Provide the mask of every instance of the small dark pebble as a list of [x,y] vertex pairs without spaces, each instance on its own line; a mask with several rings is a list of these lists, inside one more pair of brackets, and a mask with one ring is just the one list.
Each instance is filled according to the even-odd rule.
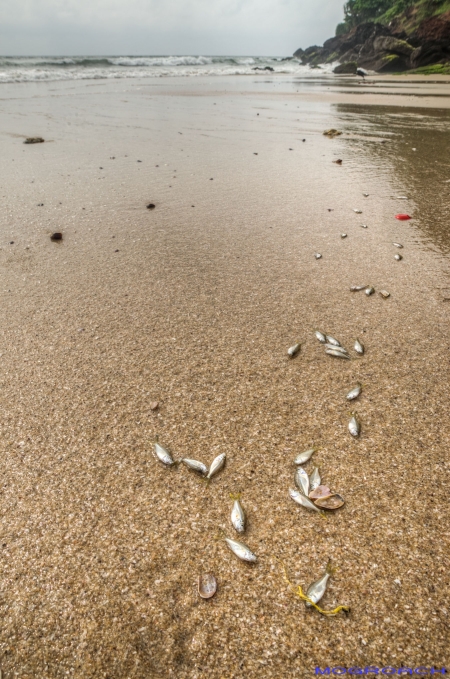
[[41,203],[39,204],[36,205],[40,207],[43,206],[45,205],[43,203]]
[[113,252],[119,252],[119,250],[117,249]]
[[258,113],[255,115],[259,116],[261,114]]
[[9,243],[10,245],[14,244],[14,241],[10,241]]
[[214,178],[210,178],[210,181],[214,180],[212,179]]
[[28,138],[22,143],[27,144],[43,143],[45,141],[43,138],[39,137],[30,137],[32,138]]
[[98,168],[102,170],[103,168],[104,167],[100,167]]
[[305,142],[306,140],[307,139],[302,139],[302,142]]
[[155,204],[151,203],[147,204],[147,209],[152,210],[156,208]]
[[293,148],[289,148],[290,151],[293,151]]
[[341,165],[343,161],[341,160],[343,159],[337,159],[333,161],[332,162],[336,164]]
[[110,159],[115,159],[115,157],[110,157]]
[[139,163],[143,162],[141,160],[137,160],[138,164]]
[[193,208],[196,206],[192,205],[190,206]]
[[333,209],[328,208],[329,213],[330,212],[335,210]]
[[252,154],[257,155],[259,154],[255,152]]
[[61,232],[56,232],[52,234],[51,233],[50,239],[53,241],[60,241],[64,238],[63,237]]

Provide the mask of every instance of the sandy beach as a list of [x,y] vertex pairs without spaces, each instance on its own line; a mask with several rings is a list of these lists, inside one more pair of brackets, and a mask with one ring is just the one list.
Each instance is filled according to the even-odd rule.
[[[300,79],[259,74],[251,76],[5,84],[0,87],[1,187],[0,250],[0,381],[2,482],[1,487],[0,667],[4,679],[157,679],[278,679],[314,677],[316,667],[445,667],[449,660],[449,506],[446,494],[450,432],[448,409],[450,279],[450,78],[373,78],[364,85],[346,77]],[[324,482],[344,497],[345,507],[324,517],[296,505],[288,495],[294,486],[295,456],[313,445],[319,448],[305,468],[319,467]],[[292,582],[305,588],[324,573],[329,559],[336,569],[321,604],[328,610],[342,604],[351,612],[328,618],[309,608],[285,584],[281,559]],[[153,455],[155,437],[177,458],[190,457],[209,464],[219,452],[227,455],[226,467],[208,484],[181,465],[166,469]],[[230,523],[231,494],[240,493],[249,524],[242,539],[259,558],[254,566],[239,561],[225,545],[224,536],[240,539]],[[329,332],[351,351],[350,362],[328,357],[313,330]],[[218,579],[218,594],[206,602],[196,592],[198,575],[212,571]],[[350,411],[362,422],[359,439],[348,434]],[[359,399],[349,404],[345,395],[359,381],[364,387]],[[371,284],[376,293],[350,292],[350,286]],[[300,355],[289,361],[287,348],[301,341]],[[356,337],[366,346],[362,357],[352,349]],[[43,136],[44,144],[23,145],[29,136]],[[343,133],[332,140],[322,134],[330,127]],[[55,231],[63,233],[62,243],[49,240]],[[412,216],[408,222],[394,219],[399,212]]]

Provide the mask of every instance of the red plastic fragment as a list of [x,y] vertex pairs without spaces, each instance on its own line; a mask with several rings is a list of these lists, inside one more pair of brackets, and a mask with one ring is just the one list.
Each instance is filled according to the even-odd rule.
[[407,214],[397,214],[396,216],[395,214],[395,218],[399,220],[408,220],[412,218]]

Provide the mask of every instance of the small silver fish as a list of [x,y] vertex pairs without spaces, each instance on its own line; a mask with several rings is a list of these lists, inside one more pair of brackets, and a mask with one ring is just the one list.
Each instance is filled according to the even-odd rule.
[[317,260],[321,258],[322,258],[322,254],[318,253],[315,253],[315,257]]
[[310,492],[314,491],[317,487],[321,485],[321,479],[319,469],[316,467],[311,474],[309,478],[310,490]]
[[356,285],[350,287],[350,291],[354,292],[355,291],[360,291],[365,289],[369,286],[365,285]]
[[395,256],[394,254],[394,259],[398,260],[396,261],[401,261],[403,259],[402,255],[398,254],[396,254]]
[[245,531],[245,523],[246,519],[244,511],[240,502],[238,498],[235,497],[231,514],[231,521],[233,526],[237,532],[241,533]]
[[353,415],[350,421],[349,422],[348,428],[350,433],[353,437],[358,437],[360,433],[361,428],[359,422],[354,415]]
[[320,513],[319,508],[314,505],[313,502],[302,493],[298,490],[290,489],[289,492],[291,499],[295,501],[298,504],[306,508]]
[[203,475],[206,475],[208,472],[208,467],[203,463],[199,461],[191,459],[185,458],[184,458],[180,461],[182,462],[190,469]]
[[324,343],[328,340],[326,340],[326,335],[323,333],[317,330],[315,332],[316,339],[317,338],[320,342]]
[[[326,590],[328,580],[333,571],[330,564],[328,564],[325,574],[319,579],[310,585],[307,590],[306,594],[308,598],[316,604],[321,600]],[[311,607],[311,605],[309,602],[305,602],[306,606]]]
[[172,457],[170,453],[163,447],[158,443],[155,442],[154,447],[155,453],[158,458],[163,464],[167,466],[171,466],[175,464],[175,462]]
[[341,238],[343,239],[347,237],[347,234],[345,233],[341,233]]
[[363,355],[365,350],[364,346],[357,338],[354,344],[354,348],[357,353],[361,355]]
[[391,243],[396,247],[402,249],[403,247],[403,245],[399,243],[395,242]]
[[301,343],[297,343],[289,348],[287,354],[292,358],[299,352],[301,347]]
[[297,486],[305,496],[309,496],[310,486],[310,482],[309,477],[305,470],[300,466],[295,473],[295,482]]
[[298,454],[294,461],[294,464],[299,465],[306,463],[311,457],[315,451],[317,449],[313,448]]
[[366,224],[361,224],[360,226],[365,229],[369,228],[368,227],[368,225]]
[[326,337],[326,339],[328,343],[335,346],[336,347],[341,347],[341,343],[333,337],[327,334]]
[[362,385],[358,383],[357,386],[352,389],[346,396],[347,400],[355,400],[361,393],[362,389]]
[[331,344],[326,343],[324,346],[327,349],[329,349],[341,352],[342,353],[348,354],[348,352],[344,347],[340,346],[339,347]]
[[353,209],[353,211],[357,214],[362,214],[362,210],[358,209]]
[[325,352],[326,354],[331,356],[345,359],[350,360],[350,356],[348,354],[338,350],[337,351],[337,348],[333,349],[326,349]]
[[372,295],[375,291],[375,289],[371,286],[370,285],[367,289],[366,287],[365,294],[368,296]]
[[226,458],[226,454],[222,453],[215,458],[212,463],[206,478],[211,479],[213,475],[214,475],[221,470],[225,463]]
[[240,559],[244,561],[253,563],[257,561],[256,555],[244,544],[240,542],[231,539],[225,538],[225,541],[233,553]]
[[407,200],[409,198],[406,196],[396,196],[397,199]]
[[382,297],[386,299],[390,297],[390,293],[384,290],[379,291],[379,293]]

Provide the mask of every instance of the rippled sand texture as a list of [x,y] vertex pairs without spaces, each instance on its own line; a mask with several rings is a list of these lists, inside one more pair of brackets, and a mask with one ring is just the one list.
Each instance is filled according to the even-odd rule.
[[[441,95],[422,109],[420,95],[410,95],[406,107],[392,106],[389,92],[369,107],[361,89],[340,80],[327,100],[328,80],[312,84],[257,76],[249,78],[3,86],[1,108],[0,354],[1,454],[0,665],[6,679],[40,677],[222,679],[312,677],[316,666],[443,666],[448,659],[448,339],[450,223],[449,121],[448,84],[433,85]],[[324,482],[343,495],[346,505],[326,520],[299,507],[287,496],[294,477],[293,457],[313,443],[320,448],[306,468],[319,465]],[[322,603],[325,608],[348,604],[352,613],[327,619],[305,606],[288,588],[276,558],[284,560],[291,580],[306,587],[323,573],[329,558],[337,568]],[[220,451],[227,454],[226,468],[208,485],[183,467],[166,470],[151,454],[155,436],[179,458],[185,455],[209,463]],[[231,493],[240,493],[249,520],[244,540],[259,558],[254,566],[237,561],[222,536],[237,537],[230,523]],[[351,362],[328,357],[312,333],[315,327],[333,334],[352,352]],[[220,582],[217,596],[205,602],[195,593],[198,574],[212,571]],[[355,409],[363,425],[359,441],[348,434],[349,411]],[[371,297],[348,291],[356,284],[372,284],[378,292]],[[363,395],[351,406],[344,395],[360,380]],[[27,147],[21,141],[28,136],[44,136],[46,143]],[[299,357],[288,361],[287,348],[301,340]],[[367,346],[360,359],[352,349],[356,336]],[[331,126],[345,133],[332,140],[321,134]],[[50,242],[52,231],[63,231],[63,243]],[[401,211],[415,217],[407,223],[393,219]],[[387,301],[377,294],[381,288],[392,293]]]

